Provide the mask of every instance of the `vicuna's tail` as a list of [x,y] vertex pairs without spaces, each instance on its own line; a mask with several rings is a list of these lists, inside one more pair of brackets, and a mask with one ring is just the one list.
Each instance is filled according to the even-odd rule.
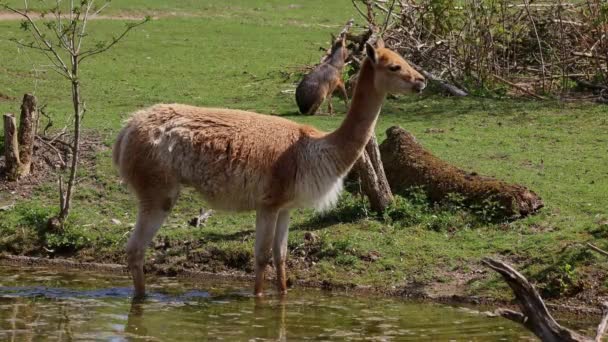
[[114,166],[115,165],[119,172],[120,177],[125,181],[126,181],[124,170],[125,167],[123,159],[124,149],[128,139],[128,134],[131,128],[127,125],[127,126],[123,127],[119,133],[117,137],[116,141],[113,147],[113,151],[112,156]]

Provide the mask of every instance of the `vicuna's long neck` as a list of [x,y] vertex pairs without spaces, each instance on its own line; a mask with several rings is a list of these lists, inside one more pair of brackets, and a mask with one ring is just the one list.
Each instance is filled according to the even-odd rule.
[[325,137],[324,142],[336,147],[336,171],[341,174],[345,173],[349,170],[359,157],[361,153],[374,131],[377,118],[386,95],[378,91],[374,85],[374,69],[372,64],[367,58],[363,63],[359,74],[353,98],[349,110],[345,119],[339,128]]

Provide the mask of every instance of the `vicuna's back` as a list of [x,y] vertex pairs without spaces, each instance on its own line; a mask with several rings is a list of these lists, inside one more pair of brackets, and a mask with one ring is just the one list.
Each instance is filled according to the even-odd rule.
[[166,178],[176,178],[176,182],[193,186],[201,192],[204,198],[217,208],[229,210],[252,210],[267,192],[273,173],[288,174],[296,162],[280,158],[291,147],[305,144],[312,137],[323,135],[313,128],[277,117],[236,110],[196,107],[172,104],[168,105],[162,104],[135,113],[121,133],[115,151],[115,162],[119,166],[121,175],[127,183],[134,183],[143,170],[154,170],[155,175],[161,172]]

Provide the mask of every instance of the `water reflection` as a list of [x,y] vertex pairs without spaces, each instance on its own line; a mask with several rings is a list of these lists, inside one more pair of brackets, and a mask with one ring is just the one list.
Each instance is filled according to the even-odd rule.
[[452,340],[483,341],[512,340],[533,340],[529,334],[516,325],[501,319],[489,319],[475,311],[425,303],[420,304],[385,298],[359,298],[310,290],[294,290],[286,297],[274,296],[255,298],[249,294],[249,284],[204,283],[198,284],[180,282],[170,278],[154,279],[150,297],[143,301],[132,302],[128,278],[101,276],[83,273],[62,275],[42,270],[33,270],[29,273],[0,267],[0,340],[17,341],[50,340],[95,340],[118,341],[143,340],[199,340],[220,339],[229,340],[280,341],[312,339],[317,340],[352,340],[445,341]]

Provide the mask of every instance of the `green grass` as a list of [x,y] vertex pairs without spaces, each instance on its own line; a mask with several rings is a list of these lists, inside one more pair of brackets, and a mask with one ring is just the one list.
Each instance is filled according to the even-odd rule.
[[[422,144],[438,156],[465,169],[526,185],[543,197],[546,206],[539,215],[510,223],[486,224],[464,212],[430,208],[413,199],[402,199],[393,209],[399,218],[383,221],[366,216],[365,204],[347,196],[338,209],[322,217],[308,210],[294,212],[290,241],[292,277],[339,283],[386,286],[416,282],[449,283],[456,273],[473,278],[483,256],[499,255],[513,261],[547,288],[556,280],[580,279],[597,293],[606,293],[606,261],[586,251],[582,244],[588,240],[606,248],[608,226],[599,224],[608,218],[608,108],[591,104],[479,98],[453,99],[428,95],[404,97],[386,102],[376,131],[381,141],[386,128],[397,124],[412,132]],[[176,4],[163,1],[114,1],[108,13],[155,13],[159,18],[138,29],[108,53],[85,62],[82,79],[88,112],[84,126],[90,134],[101,135],[106,144],[93,166],[85,170],[66,233],[45,232],[43,222],[57,208],[55,184],[42,184],[30,197],[19,199],[14,211],[0,212],[0,252],[39,254],[69,255],[88,260],[122,261],[122,250],[136,214],[132,197],[121,187],[111,164],[109,146],[128,112],[158,102],[175,102],[252,110],[282,116],[327,130],[337,127],[343,117],[298,117],[293,95],[281,91],[294,88],[298,78],[297,67],[318,62],[320,46],[328,46],[329,32],[335,32],[353,13],[349,2],[307,1],[292,9],[288,1],[219,1],[183,1]],[[150,250],[150,255],[167,267],[187,266],[211,270],[233,268],[250,272],[254,230],[254,214],[216,214],[203,229],[189,228],[186,223],[204,205],[192,191],[186,191],[156,241],[167,241],[167,247]],[[53,116],[56,128],[63,126],[69,115],[69,91],[67,83],[48,70],[33,71],[33,66],[44,62],[35,52],[21,50],[6,39],[24,36],[15,20],[0,22],[0,60],[0,93],[15,100],[0,100],[0,112],[17,112],[21,94],[33,91]],[[106,39],[125,26],[121,20],[99,20],[91,22],[89,42]],[[469,283],[468,292],[505,295],[499,282],[485,277]],[[306,244],[303,235],[310,230],[320,237],[314,244]],[[14,200],[12,194],[0,194],[0,204]],[[446,133],[424,133],[429,128],[442,128]],[[379,259],[371,260],[369,256],[377,252]],[[339,113],[345,108],[336,100]],[[163,16],[170,10],[179,15]]]

